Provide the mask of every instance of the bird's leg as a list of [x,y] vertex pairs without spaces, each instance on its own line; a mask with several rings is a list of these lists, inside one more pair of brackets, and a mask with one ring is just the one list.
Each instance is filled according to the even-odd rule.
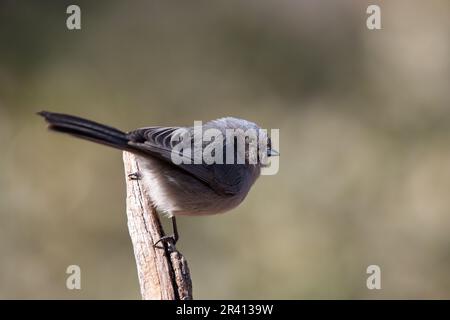
[[172,223],[173,235],[169,235],[161,237],[154,245],[155,247],[161,242],[169,242],[175,245],[179,239],[179,235],[177,227],[175,215],[171,217]]
[[172,219],[172,225],[173,235],[174,243],[176,243],[179,239],[179,235],[177,227],[176,219],[175,216],[172,216],[171,221]]
[[138,171],[130,174],[128,174],[128,178],[131,180],[141,180],[142,176],[140,172]]

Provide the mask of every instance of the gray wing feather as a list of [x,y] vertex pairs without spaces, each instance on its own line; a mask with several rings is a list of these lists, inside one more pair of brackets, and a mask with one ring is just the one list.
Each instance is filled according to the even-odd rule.
[[[184,164],[175,165],[171,160],[172,150],[176,143],[172,141],[172,137],[179,127],[148,127],[135,130],[127,134],[129,141],[129,145],[144,153],[154,156],[175,166],[183,170],[208,185],[219,194],[224,194],[233,195],[238,193],[243,186],[245,171],[245,164],[236,164],[232,165],[226,164],[208,164],[204,163],[200,164]],[[224,142],[224,155],[226,151]]]

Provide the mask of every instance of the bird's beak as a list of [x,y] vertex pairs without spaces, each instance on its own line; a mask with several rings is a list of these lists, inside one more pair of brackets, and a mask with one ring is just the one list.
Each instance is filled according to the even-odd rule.
[[280,155],[279,152],[273,149],[270,149],[268,156],[270,157],[274,156],[278,156]]

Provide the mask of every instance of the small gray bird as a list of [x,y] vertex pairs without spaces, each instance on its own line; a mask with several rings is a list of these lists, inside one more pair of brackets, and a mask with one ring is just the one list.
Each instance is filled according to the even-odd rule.
[[[175,215],[206,215],[222,213],[234,208],[242,202],[258,177],[264,164],[260,157],[259,149],[253,151],[249,147],[252,142],[247,135],[245,138],[245,148],[239,150],[235,144],[232,150],[234,154],[234,163],[216,163],[208,164],[203,161],[199,163],[185,163],[175,164],[173,160],[173,153],[176,143],[174,138],[181,132],[194,133],[194,127],[150,127],[140,128],[126,133],[106,125],[70,115],[42,111],[38,113],[49,123],[49,129],[60,132],[136,154],[141,168],[141,173],[130,178],[140,179],[149,187],[152,204],[161,212],[172,218],[173,229],[174,235],[164,237],[158,241],[165,240],[170,240],[176,243],[179,237],[176,225]],[[233,143],[247,130],[255,130],[265,143],[265,150],[267,156],[279,155],[276,151],[272,150],[270,138],[254,123],[245,120],[229,117],[209,121],[202,126],[202,130],[213,129],[223,134],[223,151],[224,157],[229,151],[230,141],[225,141],[227,136],[226,131],[232,129],[237,129]],[[202,142],[202,150],[210,144],[216,141],[212,138],[210,142]],[[189,134],[190,140],[189,145],[194,144],[194,134]],[[244,163],[236,163],[238,158],[245,159]]]

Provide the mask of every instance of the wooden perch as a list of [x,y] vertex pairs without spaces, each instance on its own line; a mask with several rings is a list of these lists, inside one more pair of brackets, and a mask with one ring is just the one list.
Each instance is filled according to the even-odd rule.
[[135,154],[124,152],[123,157],[127,190],[127,210],[128,226],[133,246],[137,267],[138,275],[142,297],[145,300],[149,299],[164,300],[185,300],[192,299],[192,285],[189,271],[186,259],[176,249],[174,245],[164,243],[160,243],[157,248],[154,245],[159,239],[165,235],[158,215],[148,196],[151,191],[139,180],[130,179],[129,175],[141,172]]

